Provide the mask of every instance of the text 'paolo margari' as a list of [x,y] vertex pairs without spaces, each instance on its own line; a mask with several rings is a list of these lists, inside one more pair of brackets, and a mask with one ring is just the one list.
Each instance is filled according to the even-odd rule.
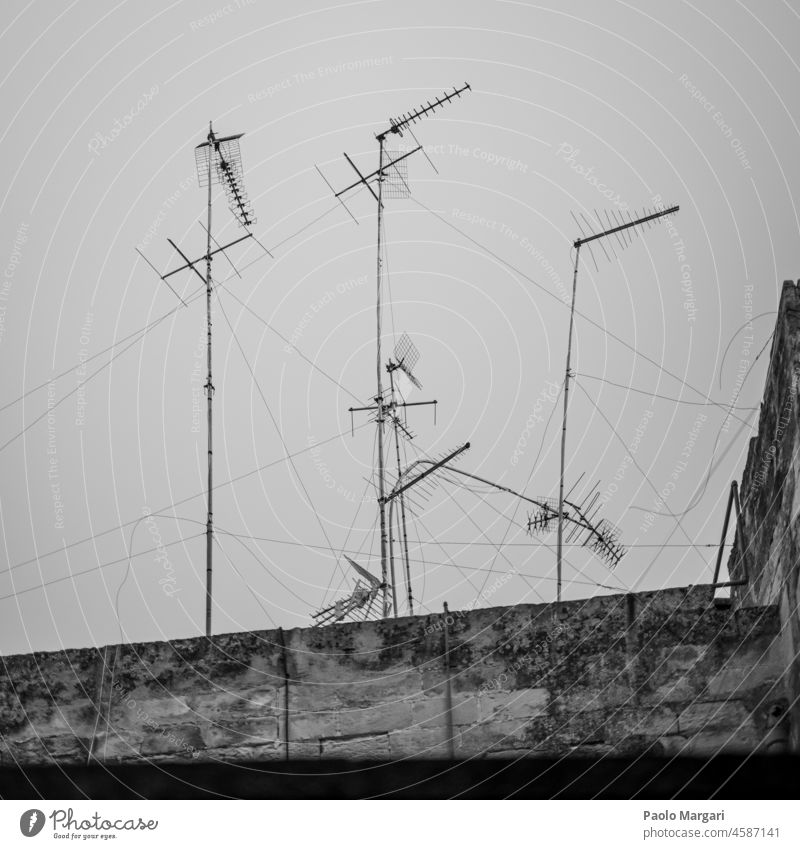
[[705,823],[713,821],[725,821],[725,814],[724,810],[712,811],[694,811],[690,810],[670,811],[650,811],[646,810],[642,812],[644,821],[673,821],[677,820],[686,821],[693,821]]

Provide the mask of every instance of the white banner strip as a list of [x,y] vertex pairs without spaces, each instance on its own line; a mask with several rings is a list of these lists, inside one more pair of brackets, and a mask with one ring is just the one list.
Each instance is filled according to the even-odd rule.
[[233,849],[237,847],[317,847],[351,849],[367,840],[378,842],[382,849],[410,849],[413,845],[487,849],[500,844],[514,846],[602,847],[661,846],[742,846],[797,847],[800,843],[796,801],[658,802],[590,801],[470,801],[466,804],[425,801],[342,802],[338,801],[40,801],[0,801],[0,846],[7,847],[81,843],[151,847]]

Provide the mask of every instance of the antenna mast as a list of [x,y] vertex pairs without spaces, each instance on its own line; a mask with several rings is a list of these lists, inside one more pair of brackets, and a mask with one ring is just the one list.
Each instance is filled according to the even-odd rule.
[[615,225],[596,233],[584,234],[581,225],[577,222],[583,236],[574,241],[575,255],[571,306],[568,336],[568,346],[566,359],[560,461],[557,537],[557,605],[560,606],[562,598],[562,569],[563,539],[565,462],[569,385],[572,374],[570,369],[575,307],[580,250],[583,245],[615,234],[622,248],[631,244],[627,232],[645,224],[651,227],[651,222],[679,211],[679,206],[675,205],[667,209],[661,208],[635,219],[630,218],[627,222],[623,219],[617,220]]
[[[166,279],[189,268],[203,281],[206,291],[207,367],[207,380],[204,388],[207,396],[207,489],[205,633],[208,638],[212,633],[213,514],[213,403],[214,387],[212,377],[212,315],[211,300],[213,288],[212,267],[213,256],[229,248],[253,236],[248,228],[256,222],[243,184],[243,172],[239,141],[243,134],[224,137],[216,136],[210,121],[207,139],[195,148],[195,157],[199,187],[207,187],[206,251],[204,255],[191,261],[170,238],[169,243],[184,260],[184,264],[165,274],[159,276],[186,306],[185,302]],[[224,245],[218,245],[212,234],[212,187],[216,182],[223,185],[231,211],[238,222],[246,230],[247,234]],[[205,260],[205,275],[201,274],[196,265]],[[152,268],[156,268],[139,252]],[[212,250],[212,241],[218,246]]]
[[[213,397],[214,389],[212,379],[212,316],[211,303],[212,281],[211,271],[212,263],[211,247],[212,215],[212,158],[209,154],[207,165],[207,217],[206,290],[207,358],[207,381],[205,385],[207,400],[207,512],[206,535],[206,604],[205,625],[206,637],[210,637],[212,632],[212,579],[213,557]],[[207,141],[210,150],[215,140],[211,121],[209,121],[209,130]]]
[[[378,495],[381,555],[381,576],[384,589],[383,602],[383,618],[390,615],[388,547],[386,517],[385,488],[384,426],[389,405],[385,402],[383,385],[381,340],[382,330],[382,253],[383,205],[383,184],[389,169],[396,168],[397,164],[423,148],[419,145],[408,152],[387,161],[385,147],[386,138],[390,133],[401,136],[406,128],[470,89],[466,82],[461,88],[456,88],[412,112],[390,120],[389,127],[376,135],[379,146],[377,170],[365,176],[359,170],[348,155],[344,154],[345,158],[358,175],[359,179],[334,195],[343,203],[342,196],[354,188],[364,186],[369,189],[377,204],[376,314],[376,375],[377,391],[374,399],[377,410],[376,420],[378,439]],[[377,183],[377,193],[373,188],[372,183]]]

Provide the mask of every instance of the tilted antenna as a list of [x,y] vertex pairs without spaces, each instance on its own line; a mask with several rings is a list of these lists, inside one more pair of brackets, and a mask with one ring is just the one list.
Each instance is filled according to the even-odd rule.
[[363,611],[363,618],[367,618],[371,611],[373,603],[384,588],[379,580],[349,556],[343,555],[358,575],[365,579],[365,583],[358,579],[353,590],[348,596],[337,600],[334,604],[320,610],[313,614],[314,626],[319,626],[345,620],[359,611]]
[[638,216],[634,219],[629,211],[626,219],[622,212],[604,210],[602,214],[594,209],[595,223],[588,219],[583,213],[578,213],[582,222],[572,213],[571,214],[582,236],[575,241],[573,246],[577,249],[580,245],[587,245],[596,268],[597,264],[591,249],[591,243],[606,237],[615,236],[608,244],[611,254],[607,251],[604,242],[600,241],[599,245],[607,260],[611,260],[612,255],[617,258],[614,242],[623,250],[633,243],[633,236],[641,234],[646,226],[649,230],[655,221],[678,211],[678,205],[666,209],[662,207],[649,209],[643,208],[641,213],[633,212]]
[[[574,241],[575,256],[565,372],[564,395],[560,462],[557,543],[557,603],[560,607],[562,590],[562,573],[565,459],[569,389],[571,354],[580,251],[582,246],[597,241],[605,252],[603,240],[611,236],[616,236],[621,246],[627,246],[634,231],[640,231],[644,225],[651,226],[653,222],[675,213],[680,209],[677,205],[667,208],[662,205],[650,211],[644,210],[642,215],[634,219],[629,216],[629,220],[615,223],[607,229],[601,229],[593,232],[587,221],[587,233],[578,225],[582,235]],[[599,214],[598,221],[603,226]]]
[[[394,553],[391,530],[393,526],[394,507],[396,502],[400,502],[402,522],[405,564],[405,574],[408,608],[409,615],[413,615],[413,593],[407,542],[405,507],[407,491],[414,487],[421,488],[425,486],[421,482],[440,469],[445,468],[447,463],[470,449],[469,441],[437,460],[417,461],[411,464],[404,470],[400,467],[400,462],[398,454],[398,476],[392,491],[383,499],[389,506],[388,522],[390,530],[389,540],[390,546],[390,578],[393,598],[395,594],[395,582]],[[406,480],[407,475],[415,468],[425,464],[429,467],[410,479]],[[395,602],[395,617],[397,614],[397,607]]]
[[393,365],[391,359],[389,368],[399,368],[408,378],[416,388],[421,389],[422,385],[414,375],[413,370],[419,360],[420,355],[418,350],[406,333],[403,333],[396,345],[394,351],[394,358],[395,362]]
[[[580,539],[581,545],[590,549],[612,569],[617,566],[627,550],[620,541],[620,530],[606,519],[595,520],[599,507],[594,508],[600,494],[596,492],[592,496],[588,496],[579,505],[564,498],[563,505],[563,519],[571,524],[565,541],[569,542],[573,539]],[[529,515],[527,527],[528,533],[533,536],[540,536],[551,531],[558,522],[560,514],[558,499],[538,499],[537,509]]]
[[[205,626],[206,636],[210,638],[212,631],[213,509],[213,405],[214,386],[212,379],[212,319],[211,300],[213,281],[211,273],[212,258],[219,253],[226,254],[227,249],[254,236],[250,231],[225,245],[220,245],[212,235],[212,186],[221,183],[225,190],[231,211],[239,223],[246,229],[255,222],[243,185],[242,165],[239,144],[242,134],[220,138],[215,135],[211,121],[206,141],[195,148],[195,158],[199,185],[207,190],[206,253],[191,261],[171,239],[167,240],[185,262],[162,276],[140,251],[142,256],[183,303],[186,304],[167,279],[189,268],[203,281],[206,291],[207,359],[207,380],[204,387],[207,398],[207,458],[206,587],[206,607]],[[205,260],[205,276],[198,270],[197,264]],[[218,246],[212,250],[212,241]]]
[[[344,203],[343,196],[356,188],[368,188],[377,205],[376,318],[376,375],[377,391],[374,397],[375,408],[351,408],[351,413],[357,410],[375,409],[378,439],[378,500],[380,527],[382,583],[384,587],[383,617],[389,617],[388,547],[385,499],[386,485],[385,481],[384,430],[388,409],[383,387],[383,365],[381,345],[382,327],[382,241],[383,219],[383,187],[388,175],[402,162],[422,148],[419,144],[411,150],[395,158],[387,157],[385,148],[387,136],[391,134],[402,136],[405,129],[471,88],[466,82],[461,88],[454,87],[452,92],[445,92],[442,96],[410,113],[390,120],[389,127],[375,135],[379,145],[377,169],[368,174],[363,174],[346,152],[343,156],[359,177],[356,181],[334,194],[356,221]],[[414,406],[407,403],[402,406]]]
[[[557,499],[526,495],[494,481],[451,465],[451,461],[470,448],[468,443],[460,448],[438,459],[423,459],[414,461],[403,472],[399,480],[387,498],[390,502],[390,511],[395,499],[412,487],[419,489],[425,485],[421,482],[436,474],[441,477],[446,473],[451,473],[487,485],[500,492],[506,493],[530,504],[534,508],[528,518],[528,533],[536,536],[548,532],[557,524],[559,513]],[[613,568],[627,551],[619,540],[619,531],[607,520],[595,521],[596,510],[594,505],[600,493],[590,494],[579,505],[565,499],[564,520],[570,524],[570,534],[582,537],[582,544],[592,550]],[[455,479],[445,478],[449,483],[459,485]],[[411,478],[412,471],[417,473]]]

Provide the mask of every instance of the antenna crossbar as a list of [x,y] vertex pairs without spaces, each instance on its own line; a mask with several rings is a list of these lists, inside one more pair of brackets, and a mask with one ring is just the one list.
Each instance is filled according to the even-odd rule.
[[377,196],[368,181],[375,177],[384,173],[401,161],[422,149],[422,145],[418,145],[417,147],[391,160],[381,168],[377,169],[366,176],[361,173],[346,152],[343,154],[351,166],[359,176],[360,179],[335,194],[337,198],[358,186],[364,184],[372,193],[377,201]]
[[199,274],[205,284],[205,279],[195,267],[195,264],[219,253],[224,252],[229,248],[253,236],[249,233],[229,243],[209,252],[194,260],[189,260],[186,256],[171,239],[166,239],[180,255],[185,260],[185,264],[171,271],[164,275],[159,275],[164,279],[191,267],[197,274]]

